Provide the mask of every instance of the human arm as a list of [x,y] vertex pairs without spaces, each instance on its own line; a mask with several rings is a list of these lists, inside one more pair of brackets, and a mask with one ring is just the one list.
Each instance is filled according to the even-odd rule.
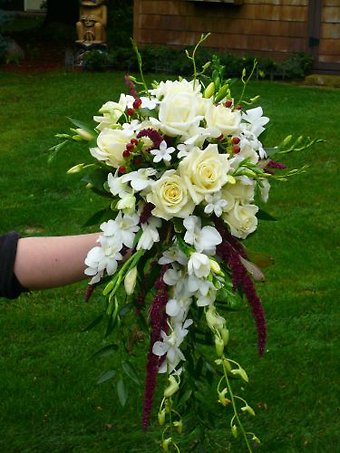
[[50,288],[67,285],[86,278],[84,273],[85,267],[84,261],[88,251],[96,245],[96,241],[99,235],[98,233],[80,235],[52,237],[33,237],[21,238],[18,240],[16,256],[14,268],[14,273],[22,286],[30,290]]

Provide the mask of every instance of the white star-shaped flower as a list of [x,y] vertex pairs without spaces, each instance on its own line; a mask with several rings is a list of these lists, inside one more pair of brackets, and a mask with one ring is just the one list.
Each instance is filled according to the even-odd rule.
[[154,157],[153,160],[154,163],[158,163],[162,161],[162,159],[165,163],[169,163],[171,160],[171,154],[175,151],[175,147],[167,147],[167,143],[164,139],[160,144],[159,149],[151,149],[150,152]]

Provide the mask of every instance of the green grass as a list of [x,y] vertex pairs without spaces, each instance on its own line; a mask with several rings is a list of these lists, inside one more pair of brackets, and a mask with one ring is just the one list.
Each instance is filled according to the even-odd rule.
[[[266,270],[267,282],[258,286],[267,315],[269,340],[265,357],[259,360],[256,351],[256,336],[253,322],[248,312],[235,313],[229,316],[231,335],[230,355],[241,362],[250,375],[250,382],[243,393],[257,411],[257,416],[249,421],[249,425],[263,441],[261,451],[266,453],[335,452],[339,443],[337,420],[337,370],[339,343],[336,334],[339,322],[337,263],[339,242],[338,179],[337,157],[340,147],[340,92],[336,90],[266,82],[253,82],[249,88],[249,94],[262,94],[261,104],[273,123],[265,143],[274,144],[291,132],[325,138],[325,142],[306,152],[285,157],[283,161],[293,167],[310,164],[308,172],[287,182],[273,185],[267,209],[279,222],[262,222],[258,231],[248,242],[253,249],[266,251],[275,258],[275,265]],[[81,331],[102,310],[98,297],[88,304],[83,303],[84,282],[65,288],[34,293],[13,302],[1,300],[0,308],[0,452],[158,452],[158,428],[155,422],[146,435],[140,428],[142,388],[131,388],[129,405],[122,410],[111,383],[96,386],[96,380],[102,371],[115,366],[118,361],[114,356],[95,360],[89,358],[104,342],[101,327],[87,333]],[[48,148],[55,143],[54,134],[69,129],[68,115],[87,122],[105,101],[116,99],[119,92],[125,90],[122,74],[64,73],[25,75],[0,73],[0,114],[1,124],[0,179],[1,206],[0,233],[13,229],[25,234],[73,234],[85,231],[83,225],[89,215],[103,202],[84,189],[76,176],[66,176],[69,167],[88,158],[83,148],[71,147],[48,166]],[[225,435],[227,419],[216,404],[216,428],[208,434],[212,441],[211,452],[243,452],[240,442]],[[144,346],[136,360],[140,367],[140,376],[143,381]]]

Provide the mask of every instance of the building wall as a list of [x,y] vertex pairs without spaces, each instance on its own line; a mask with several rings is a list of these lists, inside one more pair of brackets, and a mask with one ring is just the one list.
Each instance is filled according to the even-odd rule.
[[[134,0],[134,36],[140,46],[148,44],[176,46],[187,46],[196,43],[203,32],[213,33],[204,45],[224,51],[241,54],[250,54],[269,58],[279,61],[287,57],[291,52],[312,52],[319,63],[340,65],[340,0],[244,0],[238,5],[224,2],[229,0]],[[311,48],[311,35],[316,37],[317,47]]]
[[178,0],[135,0],[134,21],[134,32],[135,38],[141,45],[148,44],[179,46],[187,46],[197,42],[202,32],[211,32],[207,45],[221,50],[239,53],[250,53],[280,59],[285,57],[287,52],[307,51],[307,36],[308,0],[245,0],[240,6],[227,3]]

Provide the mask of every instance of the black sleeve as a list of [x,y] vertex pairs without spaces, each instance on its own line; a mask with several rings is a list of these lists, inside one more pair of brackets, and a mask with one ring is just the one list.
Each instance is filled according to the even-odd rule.
[[20,238],[19,234],[15,232],[11,232],[5,235],[0,236],[0,297],[5,297],[9,299],[14,299],[18,297],[23,292],[28,290],[22,286],[16,277],[14,273],[14,267],[16,255],[18,238]]

